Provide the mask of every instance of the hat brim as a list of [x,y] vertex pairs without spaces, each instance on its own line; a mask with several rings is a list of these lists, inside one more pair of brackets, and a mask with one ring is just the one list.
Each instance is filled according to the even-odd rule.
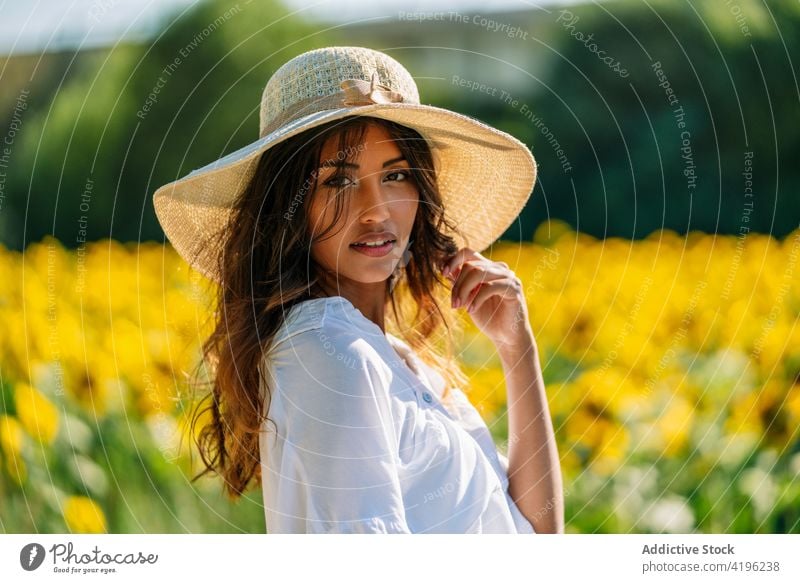
[[467,246],[479,252],[491,245],[513,222],[528,201],[535,183],[537,172],[535,159],[525,144],[509,134],[468,116],[434,106],[401,102],[319,111],[294,120],[275,131],[179,179],[159,187],[152,197],[156,215],[167,237],[175,249],[193,268],[214,281],[220,281],[216,266],[220,249],[206,243],[228,225],[231,207],[254,174],[260,155],[269,148],[295,135],[325,123],[351,116],[381,117],[415,129],[429,142],[433,153],[438,185],[446,213],[466,236],[451,233],[460,247]]

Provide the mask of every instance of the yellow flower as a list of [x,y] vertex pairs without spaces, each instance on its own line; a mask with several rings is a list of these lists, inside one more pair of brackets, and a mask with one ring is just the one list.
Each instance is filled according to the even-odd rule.
[[54,440],[59,428],[59,418],[57,408],[39,391],[30,385],[22,382],[17,384],[14,392],[17,415],[28,434],[43,443],[50,444]]
[[21,451],[23,440],[23,429],[18,420],[13,417],[6,415],[0,415],[0,446],[5,456],[10,457],[18,455]]
[[689,400],[678,394],[673,394],[665,409],[656,422],[663,441],[663,454],[667,457],[671,457],[678,453],[688,440],[689,434],[694,418],[695,411],[693,406]]
[[788,424],[791,428],[800,425],[800,385],[796,384],[793,384],[788,391],[784,408],[788,416]]
[[465,366],[464,369],[470,380],[468,389],[465,394],[476,409],[487,419],[496,415],[501,407],[506,403],[505,377],[502,368],[494,366],[488,366],[480,368]]
[[540,224],[535,231],[533,239],[535,243],[542,245],[551,244],[564,235],[575,235],[572,227],[565,221],[558,219],[549,219]]
[[729,416],[725,419],[724,424],[725,432],[730,434],[747,433],[752,432],[760,435],[764,433],[764,428],[759,417],[757,405],[758,397],[757,393],[749,393],[733,398],[729,404],[730,410]]
[[608,476],[614,474],[619,468],[625,464],[625,460],[628,454],[628,449],[630,442],[630,438],[628,430],[622,425],[614,425],[610,423],[604,423],[603,428],[602,443],[595,451],[593,457],[592,470],[599,475]]
[[27,474],[25,464],[20,454],[22,449],[24,437],[24,432],[22,426],[15,418],[7,415],[0,415],[0,448],[5,458],[5,465],[8,473],[16,483],[20,485],[25,481]]
[[63,511],[66,524],[72,533],[105,533],[107,529],[105,516],[101,508],[92,499],[82,496],[71,496],[66,499]]
[[581,395],[583,407],[592,406],[598,411],[603,411],[608,417],[623,418],[628,414],[635,411],[642,406],[643,401],[641,388],[633,382],[627,371],[615,366],[588,370],[581,375],[575,383],[576,394]]

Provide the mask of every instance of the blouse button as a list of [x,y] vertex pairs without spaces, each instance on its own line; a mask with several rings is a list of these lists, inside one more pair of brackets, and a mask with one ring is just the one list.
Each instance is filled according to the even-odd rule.
[[431,403],[432,401],[432,397],[429,392],[427,392],[427,391],[423,393],[423,398],[427,403]]

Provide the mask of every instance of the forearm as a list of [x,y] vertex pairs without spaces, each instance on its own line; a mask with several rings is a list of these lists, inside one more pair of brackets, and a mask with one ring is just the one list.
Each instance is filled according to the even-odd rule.
[[562,479],[558,453],[553,426],[548,407],[538,351],[533,335],[530,333],[530,341],[526,341],[512,349],[503,349],[499,353],[504,369],[507,391],[509,439],[509,493],[523,514],[531,523],[537,533],[564,533],[564,505]]

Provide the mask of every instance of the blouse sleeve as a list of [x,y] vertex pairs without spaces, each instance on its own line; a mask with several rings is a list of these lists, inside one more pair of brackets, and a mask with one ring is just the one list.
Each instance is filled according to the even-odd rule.
[[458,387],[452,387],[452,395],[458,420],[462,427],[474,437],[486,454],[496,471],[503,487],[505,496],[518,533],[533,534],[535,530],[532,525],[521,512],[511,496],[508,489],[509,483],[508,476],[509,460],[497,447],[485,422],[480,414],[471,403],[466,395]]
[[273,372],[280,395],[281,406],[276,411],[276,422],[285,439],[280,460],[276,460],[281,500],[292,500],[291,506],[304,517],[307,533],[411,533],[406,520],[398,473],[399,452],[389,397],[390,372],[379,355],[366,340],[343,327],[335,331],[312,330],[293,337],[284,347]]

